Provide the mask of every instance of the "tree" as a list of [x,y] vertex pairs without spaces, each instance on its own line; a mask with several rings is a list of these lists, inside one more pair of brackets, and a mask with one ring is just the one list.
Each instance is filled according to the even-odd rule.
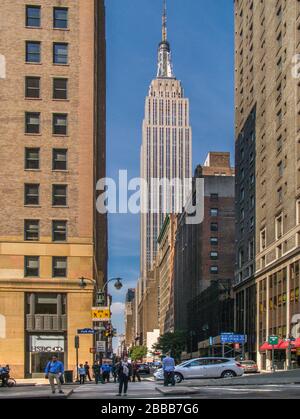
[[186,345],[186,333],[181,331],[177,331],[173,333],[167,333],[159,337],[158,341],[153,347],[153,351],[160,351],[164,354],[170,352],[172,357],[178,362],[182,361],[181,360],[181,354],[184,350]]
[[145,356],[146,356],[148,352],[148,348],[145,346],[137,346],[132,348],[131,348],[130,352],[130,356],[133,361],[142,361]]

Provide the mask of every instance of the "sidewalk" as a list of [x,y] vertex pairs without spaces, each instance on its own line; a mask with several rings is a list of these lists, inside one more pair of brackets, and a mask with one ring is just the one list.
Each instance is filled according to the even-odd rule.
[[23,387],[19,387],[19,386],[11,388],[0,388],[0,399],[41,399],[66,399],[73,393],[74,389],[67,388],[64,386],[63,390],[64,394],[57,393],[53,395],[51,391],[50,386],[40,386],[28,385]]

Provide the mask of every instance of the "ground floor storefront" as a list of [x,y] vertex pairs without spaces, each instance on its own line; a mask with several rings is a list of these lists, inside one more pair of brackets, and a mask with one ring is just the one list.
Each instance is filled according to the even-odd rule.
[[[261,369],[268,370],[272,370],[272,347],[268,347],[268,341],[270,336],[278,336],[279,340],[279,345],[275,348],[274,355],[274,361],[277,369],[281,370],[300,367],[300,300],[299,296],[300,282],[300,256],[298,255],[278,265],[266,270],[256,278],[256,284],[257,310],[256,316],[257,328],[257,358],[258,364]],[[289,341],[291,344],[289,348]]]
[[[54,288],[52,281],[47,282],[31,281],[20,284],[20,281],[10,281],[6,285],[3,280],[0,285],[0,365],[10,364],[11,370],[11,375],[17,378],[38,378],[44,376],[44,370],[49,360],[54,354],[63,362],[66,370],[76,371],[76,358],[75,339],[78,329],[92,328],[91,309],[93,305],[93,287],[87,287],[83,290],[78,286],[78,282],[65,280]],[[79,363],[87,362],[92,363],[93,357],[91,350],[94,346],[93,337],[89,335],[80,336]]]

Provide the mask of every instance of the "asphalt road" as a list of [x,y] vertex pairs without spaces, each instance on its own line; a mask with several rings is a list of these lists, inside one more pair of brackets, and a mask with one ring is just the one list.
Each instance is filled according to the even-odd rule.
[[[156,390],[157,384],[153,382],[148,382],[144,381],[141,383],[130,383],[127,398],[130,399],[165,400],[169,398],[174,399],[300,399],[300,385],[289,384],[285,385],[236,386],[228,387],[217,386],[215,387],[194,387],[191,389],[197,391],[197,394],[179,395],[179,394],[167,397],[160,393]],[[115,399],[121,398],[116,396],[118,389],[117,384],[110,384],[101,385],[86,385],[75,388],[73,393],[68,399],[96,399],[100,400]],[[126,399],[123,395],[122,399]]]

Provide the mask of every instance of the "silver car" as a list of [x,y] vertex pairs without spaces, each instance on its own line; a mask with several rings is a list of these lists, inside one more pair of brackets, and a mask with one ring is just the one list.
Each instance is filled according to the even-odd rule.
[[[183,380],[207,378],[231,378],[241,376],[244,374],[244,369],[241,364],[234,359],[230,358],[200,358],[187,361],[175,367],[175,379],[178,384]],[[163,380],[164,378],[163,370],[161,369],[154,373],[155,380]]]

